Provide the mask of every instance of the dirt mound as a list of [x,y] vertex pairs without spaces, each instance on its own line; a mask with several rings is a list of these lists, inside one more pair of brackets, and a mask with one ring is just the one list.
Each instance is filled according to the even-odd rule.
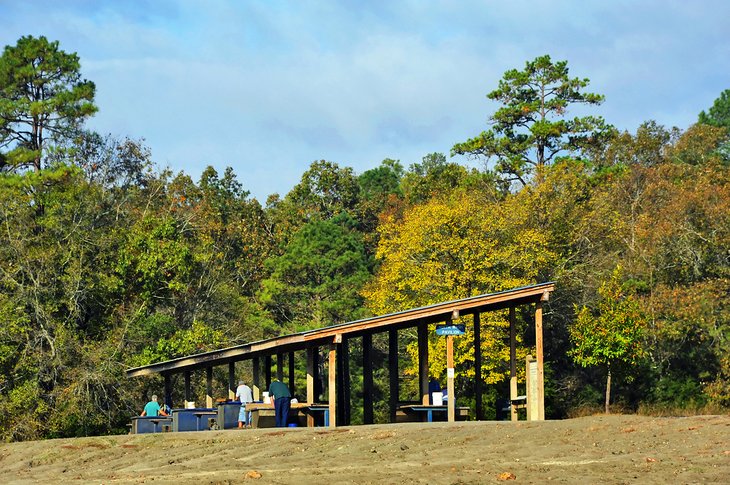
[[701,416],[678,418],[656,418],[614,415],[545,422],[498,422],[422,423],[306,429],[302,428],[215,431],[168,434],[84,438],[5,444],[0,449],[0,481],[7,483],[172,483],[176,484],[277,483],[426,483],[543,483],[551,481],[566,483],[727,483],[730,479],[730,416]]

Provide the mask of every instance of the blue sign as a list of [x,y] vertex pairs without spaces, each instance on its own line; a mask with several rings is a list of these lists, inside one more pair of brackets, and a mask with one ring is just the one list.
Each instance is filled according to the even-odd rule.
[[463,335],[465,332],[465,324],[450,324],[452,325],[444,324],[436,325],[436,334],[441,336],[450,335]]

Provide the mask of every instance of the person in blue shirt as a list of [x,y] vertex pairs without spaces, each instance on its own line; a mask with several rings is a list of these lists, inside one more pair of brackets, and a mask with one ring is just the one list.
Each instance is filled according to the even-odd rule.
[[152,395],[151,401],[146,404],[140,416],[156,417],[157,416],[167,416],[168,414],[164,408],[160,407],[157,401],[157,395]]

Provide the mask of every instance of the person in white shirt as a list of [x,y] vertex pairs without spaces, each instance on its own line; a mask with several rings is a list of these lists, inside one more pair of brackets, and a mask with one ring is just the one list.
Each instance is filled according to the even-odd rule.
[[241,402],[241,405],[238,418],[238,428],[249,428],[251,425],[251,412],[246,412],[246,404],[253,401],[252,389],[242,381],[239,381],[236,393],[236,399]]

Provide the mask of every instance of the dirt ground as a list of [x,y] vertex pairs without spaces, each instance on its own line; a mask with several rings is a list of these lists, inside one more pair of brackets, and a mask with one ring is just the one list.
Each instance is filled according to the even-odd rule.
[[676,418],[657,418],[623,415],[614,415],[541,422],[491,422],[421,423],[323,428],[256,429],[98,437],[4,444],[0,448],[0,483],[213,484],[242,483],[391,483],[396,484],[541,483],[622,484],[633,483],[730,483],[730,416],[699,416]]

